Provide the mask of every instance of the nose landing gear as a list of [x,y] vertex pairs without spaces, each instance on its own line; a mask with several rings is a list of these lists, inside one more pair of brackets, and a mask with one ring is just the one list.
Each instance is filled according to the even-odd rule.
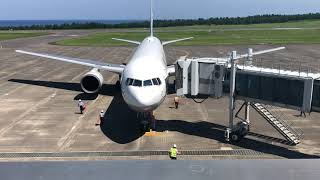
[[140,124],[140,128],[141,132],[150,132],[150,130],[155,130],[156,126],[155,128],[155,118],[153,114],[153,112],[139,112],[141,113],[137,113],[137,117],[140,121],[141,122]]

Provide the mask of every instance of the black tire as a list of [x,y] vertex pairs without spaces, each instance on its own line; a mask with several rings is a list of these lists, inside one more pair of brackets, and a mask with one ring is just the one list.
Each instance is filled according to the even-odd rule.
[[230,136],[231,141],[234,142],[239,142],[241,140],[241,136],[239,134],[235,133],[231,133]]

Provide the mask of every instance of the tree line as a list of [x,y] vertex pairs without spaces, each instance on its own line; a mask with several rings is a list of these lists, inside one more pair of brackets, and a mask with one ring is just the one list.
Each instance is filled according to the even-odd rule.
[[[210,18],[206,19],[202,18],[196,19],[186,19],[164,20],[155,20],[154,24],[156,28],[157,27],[167,27],[180,26],[203,25],[247,25],[251,24],[274,23],[281,23],[293,21],[307,20],[311,20],[320,19],[320,13],[311,13],[307,14],[285,15],[270,14],[268,15],[259,15],[243,17],[226,17]],[[102,29],[125,28],[149,28],[149,21],[137,21],[139,22],[134,22],[115,24],[108,24],[92,22],[84,23],[57,24],[47,25],[42,25],[20,26],[14,26],[0,27],[0,30],[53,30],[76,29]]]

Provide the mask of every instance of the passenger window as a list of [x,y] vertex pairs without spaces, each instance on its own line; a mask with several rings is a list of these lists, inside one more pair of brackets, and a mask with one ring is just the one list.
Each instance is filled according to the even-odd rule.
[[130,78],[128,78],[126,82],[126,84],[127,86],[131,86],[132,85],[134,80]]
[[162,82],[161,82],[160,78],[157,78],[157,79],[159,83],[160,86]]
[[159,85],[159,84],[158,80],[154,78],[155,79],[152,79],[153,84],[155,85]]
[[141,87],[142,85],[142,81],[140,80],[134,80],[133,85],[134,86]]
[[152,81],[150,80],[145,80],[143,83],[144,86],[152,86]]

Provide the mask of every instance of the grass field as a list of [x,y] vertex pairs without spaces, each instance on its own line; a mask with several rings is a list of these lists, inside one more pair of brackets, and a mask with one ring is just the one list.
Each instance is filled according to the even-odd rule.
[[[320,43],[320,20],[312,20],[308,21],[303,21],[284,23],[264,24],[242,25],[224,25],[218,26],[214,25],[194,26],[176,27],[156,28],[156,36],[165,41],[179,38],[194,37],[193,40],[176,43],[175,45],[184,46],[199,45],[197,46],[216,45],[247,44],[309,44]],[[116,29],[109,32],[101,32],[84,37],[64,40],[52,43],[57,45],[78,46],[127,46],[127,43],[112,40],[111,38],[121,38],[141,41],[145,37],[149,34],[147,29],[139,28],[141,29],[121,29],[118,33]]]
[[0,31],[0,41],[3,40],[7,40],[20,38],[24,38],[31,37],[40,36],[48,34],[49,33],[41,32],[37,32],[21,31],[14,32],[8,31]]
[[[176,45],[184,46],[199,45],[218,45],[241,44],[301,44],[320,43],[320,30],[262,30],[220,31],[195,31],[185,32],[187,31],[179,32],[180,31],[172,32],[160,32],[155,35],[164,41],[167,40],[171,40],[179,38],[194,37],[194,39],[192,40],[176,43]],[[111,32],[106,32],[104,33],[97,33],[89,36],[73,39],[68,39],[53,43],[58,45],[77,46],[124,46],[129,44],[112,40],[113,37],[140,41],[149,34],[145,32],[123,32],[119,33]]]

